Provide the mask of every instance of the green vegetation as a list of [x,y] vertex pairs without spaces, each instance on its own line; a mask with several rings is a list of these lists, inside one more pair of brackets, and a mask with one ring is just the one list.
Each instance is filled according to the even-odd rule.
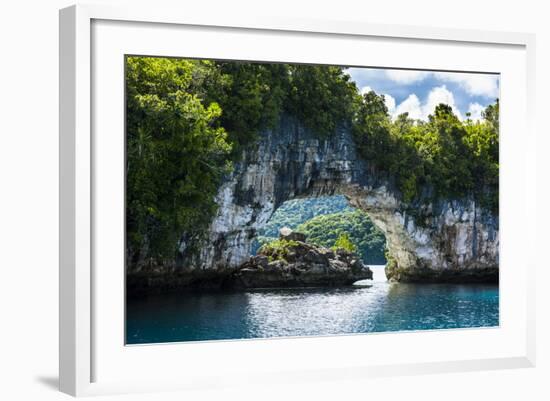
[[351,251],[348,244],[348,240],[365,264],[385,264],[385,236],[372,222],[366,213],[359,210],[353,210],[326,215],[320,215],[298,226],[297,231],[302,232],[307,235],[307,241],[317,245],[331,248],[336,247],[342,247]]
[[427,122],[410,119],[406,113],[399,116],[392,122],[384,102],[384,98],[372,91],[364,95],[353,128],[353,132],[360,154],[380,171],[394,181],[397,188],[402,192],[404,202],[411,204],[428,199],[453,198],[472,197],[488,209],[498,212],[498,150],[499,146],[498,125],[499,105],[498,100],[484,111],[482,122],[469,119],[461,122],[449,106],[444,104],[438,105]]
[[[205,231],[217,209],[214,197],[224,176],[232,170],[232,163],[239,160],[243,149],[254,146],[261,130],[275,127],[283,114],[294,117],[320,138],[329,137],[340,127],[351,128],[361,156],[382,174],[386,174],[402,194],[408,209],[413,210],[430,199],[471,197],[493,211],[498,212],[498,101],[486,109],[480,122],[470,120],[460,121],[448,105],[439,105],[427,122],[411,120],[406,114],[391,120],[382,97],[372,91],[362,96],[342,67],[236,62],[140,57],[127,57],[126,72],[127,115],[126,212],[128,262],[132,264],[152,258],[158,263],[175,259],[179,253],[196,253],[201,247]],[[286,225],[292,227],[312,218],[317,211],[289,216]],[[350,231],[349,239],[363,252],[360,238]],[[264,235],[274,236],[269,228]]]
[[126,204],[127,244],[130,264],[143,253],[159,261],[173,259],[183,232],[190,243],[201,236],[217,207],[213,197],[224,173],[230,170],[229,157],[231,147],[225,130],[215,124],[223,112],[216,102],[204,103],[205,84],[212,76],[212,63],[208,62],[155,58],[128,57],[126,68],[127,102],[127,158],[126,165],[127,183]]
[[259,239],[260,243],[265,243],[279,237],[279,229],[286,226],[292,229],[296,229],[301,224],[319,215],[331,214],[344,211],[350,211],[355,210],[349,206],[346,197],[339,195],[333,196],[326,196],[315,198],[311,198],[295,199],[284,202],[273,214],[269,220],[259,233]]
[[223,175],[231,170],[231,161],[239,159],[242,149],[254,144],[260,130],[274,127],[284,112],[301,120],[305,126],[323,136],[329,135],[340,122],[351,119],[357,95],[355,85],[341,68],[335,67],[178,59],[131,56],[126,61],[127,127],[127,248],[129,264],[152,257],[158,262],[173,260],[183,244],[186,252],[195,252],[200,248],[203,235],[217,208],[214,197]]
[[295,117],[305,126],[315,132],[321,137],[328,137],[340,124],[351,121],[358,98],[356,86],[341,67],[280,64],[267,64],[243,62],[215,62],[211,67],[210,78],[204,86],[207,91],[204,103],[217,102],[223,111],[218,123],[228,132],[228,137],[234,148],[233,156],[238,158],[242,149],[254,144],[260,130],[275,127],[282,113],[286,113]]
[[279,229],[285,226],[307,235],[307,242],[329,248],[333,248],[340,235],[347,235],[365,264],[385,264],[385,236],[372,222],[366,213],[350,207],[345,197],[339,195],[314,198],[296,199],[286,202],[278,208],[264,228],[260,231],[253,253],[261,246],[277,239],[279,234]]
[[334,250],[342,249],[349,252],[356,252],[357,248],[355,244],[351,241],[348,234],[347,233],[343,233],[339,235],[332,248]]
[[299,245],[298,241],[288,240],[283,240],[275,239],[265,244],[259,249],[259,253],[268,257],[268,261],[271,262],[275,260],[280,260],[286,262],[286,258],[291,250]]
[[318,136],[323,138],[333,134],[336,129],[343,124],[349,125],[355,113],[360,98],[355,84],[341,67],[329,66],[294,65],[289,67],[289,84],[288,101],[286,105],[286,110],[293,115],[307,127],[315,131]]

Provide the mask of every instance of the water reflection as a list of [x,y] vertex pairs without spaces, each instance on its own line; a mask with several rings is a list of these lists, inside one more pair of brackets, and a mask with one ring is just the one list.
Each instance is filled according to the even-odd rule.
[[382,267],[374,267],[374,281],[368,281],[366,287],[335,289],[289,289],[223,293],[176,294],[155,296],[134,300],[128,303],[127,316],[127,343],[137,343],[277,337],[284,336],[302,336],[448,328],[497,326],[499,321],[498,308],[498,287],[485,285],[443,285],[395,284],[386,282]]

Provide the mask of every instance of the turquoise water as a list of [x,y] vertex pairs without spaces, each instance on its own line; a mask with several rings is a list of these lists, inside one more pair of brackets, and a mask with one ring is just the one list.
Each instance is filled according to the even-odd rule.
[[382,266],[374,266],[374,280],[358,283],[367,285],[352,288],[326,289],[291,289],[156,295],[129,300],[127,307],[127,344],[136,344],[187,341],[325,335],[413,330],[482,327],[499,326],[499,293],[497,285],[412,284],[386,283]]

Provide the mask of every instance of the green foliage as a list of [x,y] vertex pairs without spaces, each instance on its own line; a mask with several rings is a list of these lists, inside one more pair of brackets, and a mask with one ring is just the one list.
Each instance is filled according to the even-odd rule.
[[341,68],[267,63],[229,62],[131,56],[127,58],[126,71],[127,117],[127,226],[129,262],[150,257],[160,260],[174,258],[179,241],[184,241],[186,246],[199,247],[200,239],[216,210],[214,196],[223,176],[231,169],[231,160],[238,160],[242,149],[254,144],[261,130],[275,127],[283,112],[294,116],[321,136],[330,135],[338,126],[351,118],[353,100],[357,89]]
[[286,226],[292,229],[296,229],[301,224],[319,215],[331,214],[343,211],[350,211],[354,210],[349,206],[346,197],[339,195],[334,196],[326,196],[315,198],[308,198],[289,200],[282,204],[273,214],[269,220],[259,233],[259,237],[270,238],[263,242],[267,242],[279,236],[279,229]]
[[216,72],[212,74],[222,83],[216,88],[209,86],[207,99],[220,103],[223,112],[218,124],[226,129],[234,149],[234,157],[238,157],[242,149],[254,144],[260,130],[275,127],[282,113],[285,112],[295,117],[308,128],[312,130],[320,137],[326,137],[334,133],[338,126],[350,122],[357,103],[357,88],[341,67],[281,64],[271,63],[230,62],[215,62]]
[[[200,241],[217,208],[214,197],[223,178],[231,169],[231,161],[239,160],[242,149],[254,145],[261,131],[275,127],[283,113],[293,116],[321,139],[334,134],[339,127],[351,127],[359,153],[376,169],[390,178],[412,208],[426,199],[472,197],[494,211],[498,211],[498,157],[499,103],[486,107],[482,121],[460,121],[447,105],[439,105],[427,122],[411,120],[405,113],[392,121],[382,97],[371,91],[362,97],[342,67],[218,61],[141,57],[128,57],[126,65],[127,125],[127,183],[126,216],[129,263],[146,258],[173,259],[180,243],[190,250],[200,250]],[[281,224],[293,228],[320,213],[350,212],[346,205],[337,210],[293,206],[283,219],[273,221],[263,234],[267,237],[277,236]],[[361,241],[350,231],[350,240],[363,252]]]
[[217,70],[227,84],[209,92],[210,98],[220,104],[223,110],[223,114],[219,122],[229,133],[229,139],[234,145],[234,157],[238,157],[240,150],[254,143],[260,130],[266,128],[273,128],[278,121],[288,90],[288,81],[289,77],[288,66],[284,64],[267,64],[240,62],[216,62]]
[[350,207],[345,197],[338,195],[314,198],[297,199],[288,201],[279,207],[268,222],[260,232],[253,252],[262,245],[269,243],[278,237],[280,228],[286,226],[307,235],[307,242],[329,248],[333,247],[339,236],[344,233],[348,234],[351,241],[357,245],[357,252],[366,264],[385,264],[384,252],[385,246],[385,236],[372,222],[366,213]]
[[377,165],[380,170],[386,171],[390,169],[393,158],[391,154],[395,147],[390,132],[391,121],[388,114],[388,110],[385,104],[383,96],[378,96],[374,91],[370,91],[363,95],[352,130],[360,154],[367,160],[376,160]]
[[490,124],[490,129],[498,134],[499,130],[499,99],[496,99],[495,105],[489,105],[482,113],[482,118]]
[[326,137],[332,134],[343,123],[349,124],[354,114],[358,99],[358,93],[355,83],[351,81],[349,75],[345,74],[343,68],[333,66],[289,65],[289,82],[290,86],[288,100],[285,105],[287,110],[297,117],[299,121],[316,132],[321,137]]
[[348,234],[347,233],[343,233],[339,235],[332,248],[334,250],[342,249],[347,251],[350,252],[355,252],[357,251],[357,247],[350,239]]
[[231,168],[227,158],[231,148],[223,128],[213,126],[222,113],[219,105],[214,102],[207,104],[200,100],[204,96],[202,84],[212,78],[211,63],[198,61],[139,57],[128,57],[126,67],[127,111],[127,201],[126,217],[129,257],[136,258],[144,251],[158,260],[174,257],[182,231],[190,238],[200,236],[217,207],[213,197],[223,174]]
[[399,268],[396,260],[390,253],[388,249],[386,249],[385,254],[385,258],[387,262],[385,268],[386,277],[391,280],[395,275],[395,274],[398,269]]
[[498,116],[499,110],[498,101],[485,110],[482,121],[460,121],[449,106],[444,104],[438,105],[427,122],[411,120],[407,114],[400,115],[392,122],[383,103],[383,97],[371,91],[364,96],[353,127],[353,132],[360,154],[380,171],[388,175],[402,193],[404,202],[411,203],[429,195],[430,199],[472,197],[486,207],[498,212]]
[[259,254],[267,256],[269,261],[277,260],[286,261],[286,257],[292,249],[299,245],[298,241],[289,240],[285,240],[275,239],[265,244],[260,248],[258,252]]
[[297,231],[301,232],[307,235],[307,241],[317,245],[331,248],[337,245],[338,239],[342,236],[347,237],[356,247],[356,251],[365,264],[385,264],[386,260],[384,255],[386,242],[384,234],[374,225],[366,213],[359,210],[352,209],[341,212],[325,215],[319,215],[302,224],[297,227]]

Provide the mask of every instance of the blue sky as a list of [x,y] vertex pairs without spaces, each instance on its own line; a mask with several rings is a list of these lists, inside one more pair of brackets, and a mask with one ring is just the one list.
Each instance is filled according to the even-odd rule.
[[499,96],[499,74],[464,73],[384,69],[362,68],[348,68],[347,72],[356,83],[358,88],[362,91],[374,90],[376,93],[385,95],[388,108],[391,115],[395,116],[408,111],[410,118],[427,119],[428,114],[432,113],[436,105],[440,103],[445,103],[451,106],[456,114],[462,119],[466,118],[466,112],[470,112],[473,120],[481,118],[481,111],[488,105],[494,103]]

